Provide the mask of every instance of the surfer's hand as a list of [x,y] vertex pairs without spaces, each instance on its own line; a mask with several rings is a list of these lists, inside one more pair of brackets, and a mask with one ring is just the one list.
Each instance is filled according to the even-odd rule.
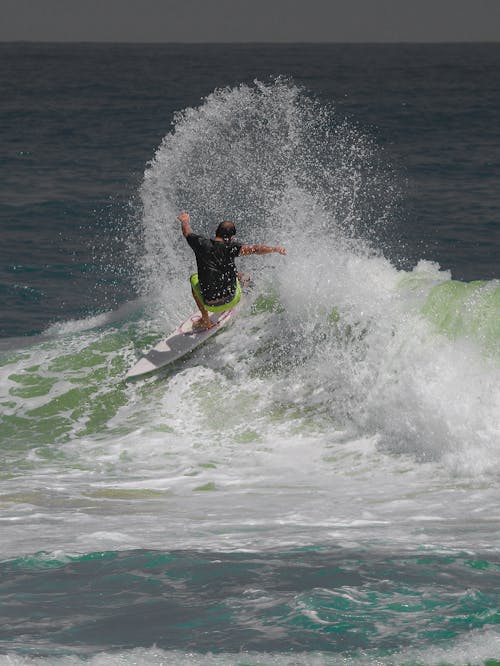
[[187,238],[187,237],[193,233],[190,223],[190,217],[187,212],[183,211],[177,218],[181,223],[181,229],[183,236]]

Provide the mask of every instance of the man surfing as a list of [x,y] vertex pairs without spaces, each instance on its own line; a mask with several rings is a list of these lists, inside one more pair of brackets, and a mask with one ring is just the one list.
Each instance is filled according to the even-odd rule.
[[277,247],[265,245],[246,245],[235,242],[233,238],[236,234],[236,229],[234,223],[230,221],[224,221],[219,224],[216,230],[214,239],[206,238],[193,233],[190,223],[190,217],[187,212],[183,212],[177,217],[181,224],[181,231],[195,254],[198,272],[190,277],[193,296],[201,313],[201,319],[192,325],[195,330],[208,330],[213,326],[209,317],[209,312],[222,312],[235,306],[241,298],[241,288],[235,263],[236,257],[254,254],[266,254],[275,252],[286,256],[286,249],[282,246]]

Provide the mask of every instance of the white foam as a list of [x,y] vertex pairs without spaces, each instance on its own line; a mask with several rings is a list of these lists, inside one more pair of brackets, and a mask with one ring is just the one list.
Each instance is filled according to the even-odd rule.
[[80,319],[61,321],[56,322],[48,326],[40,338],[44,339],[47,338],[64,336],[106,326],[110,324],[124,319],[133,312],[139,309],[143,303],[140,298],[136,300],[126,303],[115,309]]
[[[140,664],[144,666],[212,666],[402,666],[413,664],[420,666],[440,666],[444,664],[453,664],[453,666],[482,666],[490,660],[497,659],[500,648],[500,635],[492,630],[474,630],[466,636],[439,646],[432,646],[406,650],[382,657],[378,652],[365,651],[357,655],[338,653],[307,652],[271,653],[262,652],[218,653],[203,653],[163,650],[154,646],[149,648],[140,648],[124,651],[104,652],[85,657],[85,662],[92,666],[124,666]],[[0,655],[0,666],[76,666],[81,664],[81,657],[69,655],[60,657],[29,657],[11,653],[6,655]],[[308,618],[320,623],[311,611]]]

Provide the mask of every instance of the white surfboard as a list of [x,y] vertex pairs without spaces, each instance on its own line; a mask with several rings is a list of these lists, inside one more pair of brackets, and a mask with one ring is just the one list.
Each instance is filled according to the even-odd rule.
[[216,333],[231,320],[236,307],[221,313],[210,313],[210,319],[213,325],[210,329],[198,331],[193,329],[193,323],[201,318],[199,312],[192,315],[176,328],[172,334],[149,351],[127,372],[126,379],[138,377],[155,371],[179,359],[192,351]]

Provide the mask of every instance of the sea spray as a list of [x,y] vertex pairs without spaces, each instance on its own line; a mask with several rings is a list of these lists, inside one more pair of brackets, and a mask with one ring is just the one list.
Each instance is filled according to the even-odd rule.
[[211,234],[221,219],[235,219],[240,240],[250,242],[286,243],[290,250],[301,245],[308,239],[333,247],[340,238],[368,236],[388,222],[395,197],[395,188],[382,164],[375,145],[334,112],[306,95],[291,82],[280,79],[268,85],[256,82],[254,86],[241,85],[237,88],[217,90],[206,98],[200,107],[177,114],[172,131],[168,134],[146,170],[141,193],[144,212],[143,224],[145,252],[143,262],[142,289],[148,293],[163,294],[163,301],[177,291],[185,276],[189,253],[175,223],[179,209],[189,209],[194,227],[200,233]]

